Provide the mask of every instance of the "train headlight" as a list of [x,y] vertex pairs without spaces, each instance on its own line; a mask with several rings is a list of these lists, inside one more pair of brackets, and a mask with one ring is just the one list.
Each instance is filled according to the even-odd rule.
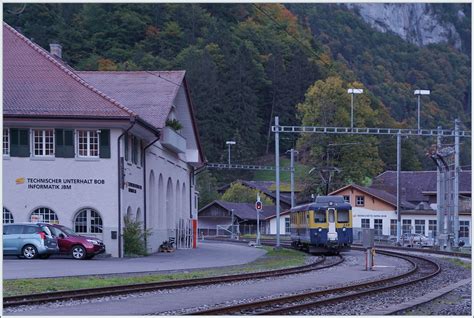
[[342,231],[346,231],[346,229],[347,228],[343,227]]
[[319,228],[318,231],[321,232],[322,230],[322,228]]

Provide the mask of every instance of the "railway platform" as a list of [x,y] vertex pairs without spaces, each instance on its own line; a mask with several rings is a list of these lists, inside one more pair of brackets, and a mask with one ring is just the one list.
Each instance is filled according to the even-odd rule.
[[265,254],[266,250],[241,245],[226,243],[213,243],[200,242],[197,249],[180,249],[170,253],[158,253],[146,257],[130,258],[95,258],[91,260],[75,260],[67,256],[48,259],[47,260],[37,259],[31,260],[19,259],[15,257],[3,257],[3,279],[37,278],[92,275],[132,273],[161,272],[205,268],[219,267],[245,264],[253,261]]

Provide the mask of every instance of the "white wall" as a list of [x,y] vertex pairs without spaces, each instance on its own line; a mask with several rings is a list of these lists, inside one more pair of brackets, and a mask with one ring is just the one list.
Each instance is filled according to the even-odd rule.
[[[148,242],[149,251],[154,252],[158,250],[159,245],[170,237],[174,237],[174,230],[179,219],[191,219],[190,176],[191,170],[189,165],[185,162],[180,160],[175,154],[163,147],[158,142],[147,150],[146,158],[147,162],[147,216],[147,228],[151,229],[151,236]],[[150,184],[150,175],[153,170],[155,184]],[[171,186],[168,192],[168,184],[170,181]],[[178,182],[180,191],[176,191]],[[162,186],[160,188],[160,178]]]
[[[374,219],[382,219],[383,226],[382,233],[384,235],[390,235],[390,219],[397,219],[397,214],[393,211],[376,211],[370,210],[360,207],[353,207],[353,228],[361,228],[361,219],[370,219],[370,228],[374,228]],[[428,236],[430,235],[429,226],[429,220],[435,220],[437,219],[436,215],[402,215],[401,220],[401,225],[403,225],[403,220],[411,220],[411,224],[412,228],[410,232],[415,233],[415,220],[425,220],[425,226],[423,235]],[[470,233],[469,241],[465,243],[471,246],[471,236],[472,224],[471,217],[463,215],[459,217],[460,221],[469,221],[469,235]]]
[[[39,207],[46,207],[56,212],[60,223],[73,229],[73,223],[76,213],[83,208],[93,208],[101,215],[103,224],[103,235],[96,235],[105,241],[107,252],[115,256],[118,252],[118,241],[111,239],[111,231],[118,231],[117,178],[117,155],[116,140],[120,133],[120,129],[111,129],[111,159],[101,159],[83,160],[71,158],[54,158],[42,160],[34,158],[25,158],[11,157],[3,160],[3,206],[9,210],[13,215],[15,223],[20,222],[29,222],[31,213]],[[50,183],[61,187],[67,179],[92,179],[92,184],[71,184],[71,189],[29,189],[28,185],[33,183],[27,178],[43,178],[60,179],[58,183]],[[16,184],[17,178],[25,178],[24,183]],[[103,180],[104,184],[93,183],[96,180]]]
[[[280,234],[284,235],[287,234],[289,235],[291,233],[286,233],[285,230],[285,225],[286,219],[290,220],[290,215],[283,215],[285,216],[280,216]],[[268,229],[270,230],[269,234],[276,234],[277,230],[276,219],[276,217],[269,219],[270,228]]]

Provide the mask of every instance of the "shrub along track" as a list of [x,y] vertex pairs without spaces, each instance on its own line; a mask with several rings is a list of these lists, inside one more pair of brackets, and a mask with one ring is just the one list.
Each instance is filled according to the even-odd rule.
[[428,279],[438,274],[441,270],[439,264],[419,256],[410,255],[410,256],[398,253],[385,251],[379,251],[379,254],[401,258],[406,260],[412,264],[412,269],[405,273],[388,278],[342,287],[313,292],[309,292],[259,301],[210,309],[188,313],[191,315],[266,315],[301,314],[304,310],[322,306],[336,302],[341,302],[354,299],[365,295],[376,294],[382,291],[398,288],[402,288],[417,282]]
[[245,280],[259,279],[286,275],[303,273],[326,268],[338,265],[345,260],[340,256],[336,259],[329,259],[322,257],[311,264],[302,266],[283,269],[242,274],[209,277],[184,280],[176,280],[160,282],[115,286],[76,290],[51,292],[35,294],[3,297],[3,308],[40,303],[73,300],[134,293],[148,291],[176,288],[199,286],[206,285]]

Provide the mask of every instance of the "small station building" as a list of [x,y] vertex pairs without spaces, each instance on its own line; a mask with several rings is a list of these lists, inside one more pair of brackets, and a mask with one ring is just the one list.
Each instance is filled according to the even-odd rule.
[[61,46],[51,45],[51,54],[5,23],[3,29],[3,223],[40,221],[63,224],[82,234],[98,237],[106,244],[107,252],[119,257],[123,256],[123,231],[125,217],[141,222],[144,228],[152,231],[147,243],[149,252],[156,252],[163,241],[173,238],[178,242],[192,231],[192,221],[197,219],[198,196],[195,186],[194,171],[204,164],[204,157],[198,136],[194,113],[184,71],[156,72],[78,72],[61,60]]
[[[397,230],[396,197],[396,171],[387,171],[374,178],[372,186],[368,187],[351,184],[334,191],[330,195],[341,195],[352,205],[354,234],[356,240],[362,228],[372,228],[379,239],[396,236]],[[401,217],[402,233],[415,233],[424,235],[428,237],[436,237],[436,226],[437,222],[436,211],[436,171],[402,171],[400,179],[401,185]],[[468,245],[472,244],[470,232],[472,228],[471,211],[471,171],[460,171],[460,188],[459,222],[460,226],[459,237]]]

